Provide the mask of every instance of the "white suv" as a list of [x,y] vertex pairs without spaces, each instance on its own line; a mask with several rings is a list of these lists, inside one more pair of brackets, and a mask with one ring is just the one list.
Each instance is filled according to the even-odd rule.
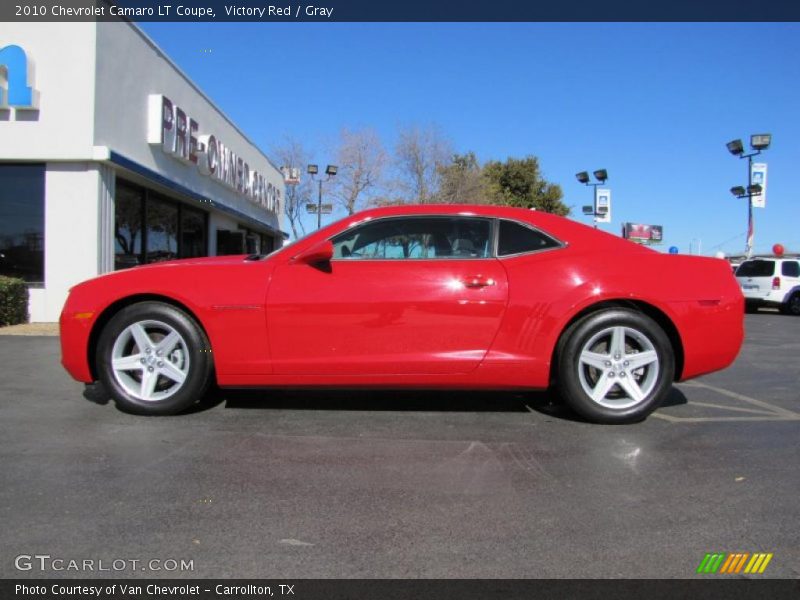
[[736,271],[736,278],[740,285],[748,308],[752,310],[760,306],[770,306],[779,308],[782,312],[795,315],[800,315],[800,258],[755,258],[743,262]]

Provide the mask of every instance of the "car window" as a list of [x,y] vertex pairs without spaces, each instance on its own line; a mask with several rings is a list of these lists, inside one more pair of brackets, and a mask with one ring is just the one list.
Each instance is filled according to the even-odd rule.
[[491,223],[489,219],[465,217],[400,217],[382,219],[356,227],[333,238],[334,259],[370,259],[374,260],[397,259],[470,259],[490,257]]
[[775,265],[774,261],[764,260],[754,260],[743,262],[736,271],[736,277],[769,277],[774,275]]
[[782,275],[788,277],[800,277],[800,263],[793,261],[785,261],[782,265]]
[[505,256],[536,251],[557,246],[561,245],[556,241],[542,233],[524,225],[513,221],[501,220],[499,225],[498,256]]

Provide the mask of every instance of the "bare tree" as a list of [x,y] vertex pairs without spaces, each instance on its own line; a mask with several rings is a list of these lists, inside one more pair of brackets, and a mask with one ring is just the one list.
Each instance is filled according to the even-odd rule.
[[343,129],[340,134],[339,144],[336,153],[338,167],[338,173],[332,182],[334,199],[350,214],[361,208],[381,186],[385,167],[387,162],[387,156],[378,134],[372,129],[351,130]]
[[407,192],[408,196],[418,203],[428,203],[434,201],[439,191],[440,175],[440,168],[450,163],[451,149],[451,143],[436,126],[412,126],[402,129],[399,133],[396,151],[397,169],[401,184]]
[[305,213],[305,205],[311,201],[312,195],[311,179],[304,177],[309,155],[300,141],[294,137],[286,136],[282,142],[271,149],[271,157],[281,168],[298,169],[301,176],[301,183],[287,185],[284,206],[284,211],[291,227],[293,239],[297,239],[305,234],[305,228],[302,221],[302,217]]

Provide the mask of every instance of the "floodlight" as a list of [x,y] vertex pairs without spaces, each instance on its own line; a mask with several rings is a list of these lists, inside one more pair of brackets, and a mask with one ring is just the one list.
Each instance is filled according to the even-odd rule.
[[746,195],[746,191],[744,187],[742,186],[735,186],[731,188],[730,189],[731,194],[732,194],[737,197],[742,197]]
[[328,176],[332,176],[336,175],[338,168],[336,165],[328,165],[325,172]]
[[752,134],[750,140],[751,147],[755,150],[759,151],[767,149],[770,145],[771,141],[771,134]]
[[588,172],[584,171],[585,172],[580,172],[576,174],[576,178],[580,183],[585,184],[589,182],[590,180]]
[[606,169],[602,169],[594,171],[594,176],[600,183],[604,183],[608,178],[608,174]]
[[736,139],[726,144],[728,151],[735,156],[741,155],[744,151],[743,143],[741,139]]
[[751,196],[760,195],[762,194],[762,186],[759,184],[752,184],[747,187],[747,194]]
[[307,168],[307,173],[312,175],[316,175],[318,172],[318,166],[315,164],[309,164]]

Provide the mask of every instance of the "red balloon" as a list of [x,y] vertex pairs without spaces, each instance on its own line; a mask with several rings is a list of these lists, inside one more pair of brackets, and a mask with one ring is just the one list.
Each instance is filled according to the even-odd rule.
[[779,257],[783,255],[785,250],[783,245],[779,243],[775,243],[772,248],[774,255]]

